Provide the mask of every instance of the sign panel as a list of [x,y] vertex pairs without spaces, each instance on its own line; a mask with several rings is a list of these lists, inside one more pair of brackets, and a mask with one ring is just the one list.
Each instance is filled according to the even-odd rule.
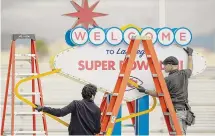
[[[70,48],[59,53],[54,59],[53,64],[54,68],[61,68],[62,70],[61,74],[70,78],[75,79],[75,81],[85,84],[90,83],[97,85],[100,89],[99,90],[104,92],[107,91],[110,93],[114,90],[117,78],[119,74],[120,68],[124,59],[128,45],[126,44],[122,44],[119,46],[111,46],[105,43],[101,46],[95,46],[90,43],[88,43],[83,46],[79,46],[74,48]],[[144,50],[141,45],[136,54],[136,59],[131,73],[132,79],[142,85],[148,89],[154,89],[154,85],[151,74],[150,69],[148,65]],[[187,55],[181,46],[176,45],[166,46],[160,46],[159,44],[155,44],[154,47],[157,54],[158,59],[162,62],[166,57],[171,56],[175,56],[179,61],[179,69],[186,69],[187,67],[188,56]],[[198,53],[194,51],[193,56],[193,64],[194,68],[192,77],[204,71],[206,67],[206,63],[204,58]],[[123,100],[130,101],[140,98],[145,94],[139,92],[135,89],[128,87]],[[167,74],[163,71],[163,66],[160,62],[160,65],[165,77]]]

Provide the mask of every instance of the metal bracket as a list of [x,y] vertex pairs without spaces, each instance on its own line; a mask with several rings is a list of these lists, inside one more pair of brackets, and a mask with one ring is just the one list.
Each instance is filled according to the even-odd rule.
[[36,40],[35,35],[36,34],[13,34],[12,37],[13,42],[14,41],[18,39],[27,39]]

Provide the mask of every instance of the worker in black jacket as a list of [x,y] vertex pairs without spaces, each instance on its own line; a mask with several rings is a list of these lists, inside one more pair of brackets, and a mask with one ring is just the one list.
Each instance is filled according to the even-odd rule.
[[91,84],[88,84],[84,86],[82,90],[82,95],[83,99],[81,100],[74,100],[68,105],[62,108],[54,108],[42,106],[37,106],[36,110],[40,112],[41,111],[51,114],[58,117],[66,116],[66,115],[71,113],[71,119],[70,124],[68,129],[69,133],[69,135],[94,135],[99,133],[101,128],[100,123],[100,119],[101,115],[100,108],[94,103],[94,99],[97,91],[97,87]]
[[[169,73],[169,74],[165,79],[168,90],[174,107],[180,124],[181,128],[183,134],[186,135],[187,127],[188,124],[189,126],[194,123],[195,117],[188,104],[188,79],[191,75],[193,70],[193,62],[192,57],[193,49],[188,47],[186,48],[188,49],[184,49],[188,55],[188,68],[186,69],[179,70],[178,67],[178,60],[176,57],[172,56],[167,57],[163,62],[165,72]],[[151,90],[145,89],[142,85],[137,88],[140,92],[145,93],[154,97],[158,97],[158,95],[156,91],[155,90]],[[175,130],[173,124],[172,120],[170,118],[170,123],[172,127],[173,130]]]

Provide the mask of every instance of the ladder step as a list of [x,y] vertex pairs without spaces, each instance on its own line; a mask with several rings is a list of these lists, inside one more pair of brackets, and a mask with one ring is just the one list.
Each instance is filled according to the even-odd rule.
[[[20,95],[25,96],[40,95],[41,94],[37,92],[33,92],[35,93],[32,92],[30,93],[19,93]],[[11,93],[8,95],[11,96]]]
[[164,112],[163,114],[167,116],[171,115],[170,114],[169,112]]
[[151,55],[146,55],[147,58],[151,58]]
[[176,135],[176,132],[169,132],[171,136],[172,135]]
[[40,93],[33,92],[35,93],[31,92],[33,93],[19,93],[20,95],[25,96],[40,95]]
[[20,77],[24,77],[37,75],[39,73],[15,73],[15,76]]
[[30,58],[24,59],[18,58],[14,59],[17,61],[30,61],[32,59]]
[[[45,135],[46,134],[45,131],[16,131],[15,130],[14,135],[28,134],[44,134]],[[4,133],[8,135],[12,134],[11,133],[11,131],[5,131]]]
[[139,39],[140,40],[151,40],[151,37],[147,36],[142,36],[136,35],[138,36],[133,36],[132,35],[131,40]]
[[159,93],[158,96],[164,96],[164,94],[163,93]]
[[33,54],[15,54],[15,57],[19,57],[23,56],[30,57],[35,57],[37,55]]
[[15,134],[45,134],[45,131],[15,131]]
[[112,112],[107,112],[106,115],[112,115]]
[[120,94],[118,93],[113,93],[112,96],[118,96]]
[[158,77],[158,75],[156,74],[152,74],[152,77]]
[[103,98],[104,97],[108,97],[108,94],[104,94]]
[[126,58],[130,58],[130,54],[129,54],[124,57]]
[[101,132],[98,134],[102,135],[105,135],[105,132]]
[[124,77],[124,74],[119,74],[119,77]]
[[15,115],[42,115],[42,112],[14,112]]

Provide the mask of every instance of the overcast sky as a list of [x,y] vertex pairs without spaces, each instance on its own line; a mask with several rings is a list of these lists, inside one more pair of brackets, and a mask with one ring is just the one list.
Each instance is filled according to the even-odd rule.
[[[64,39],[64,34],[72,25],[76,19],[68,17],[62,16],[62,14],[73,12],[76,11],[69,0],[2,0],[2,27],[3,41],[5,41],[5,37],[12,33],[35,33],[37,37],[42,37],[50,41],[56,41],[54,40]],[[142,27],[150,26],[155,27],[159,27],[159,7],[158,0],[101,0],[94,11],[110,14],[107,16],[95,19],[98,24],[102,27],[121,26],[125,24],[135,24]],[[190,29],[194,35],[198,35],[209,34],[215,31],[215,0],[166,0],[166,25],[170,27],[179,27],[184,26]],[[94,3],[97,0],[89,0],[90,5]],[[79,3],[82,0],[74,0]]]

